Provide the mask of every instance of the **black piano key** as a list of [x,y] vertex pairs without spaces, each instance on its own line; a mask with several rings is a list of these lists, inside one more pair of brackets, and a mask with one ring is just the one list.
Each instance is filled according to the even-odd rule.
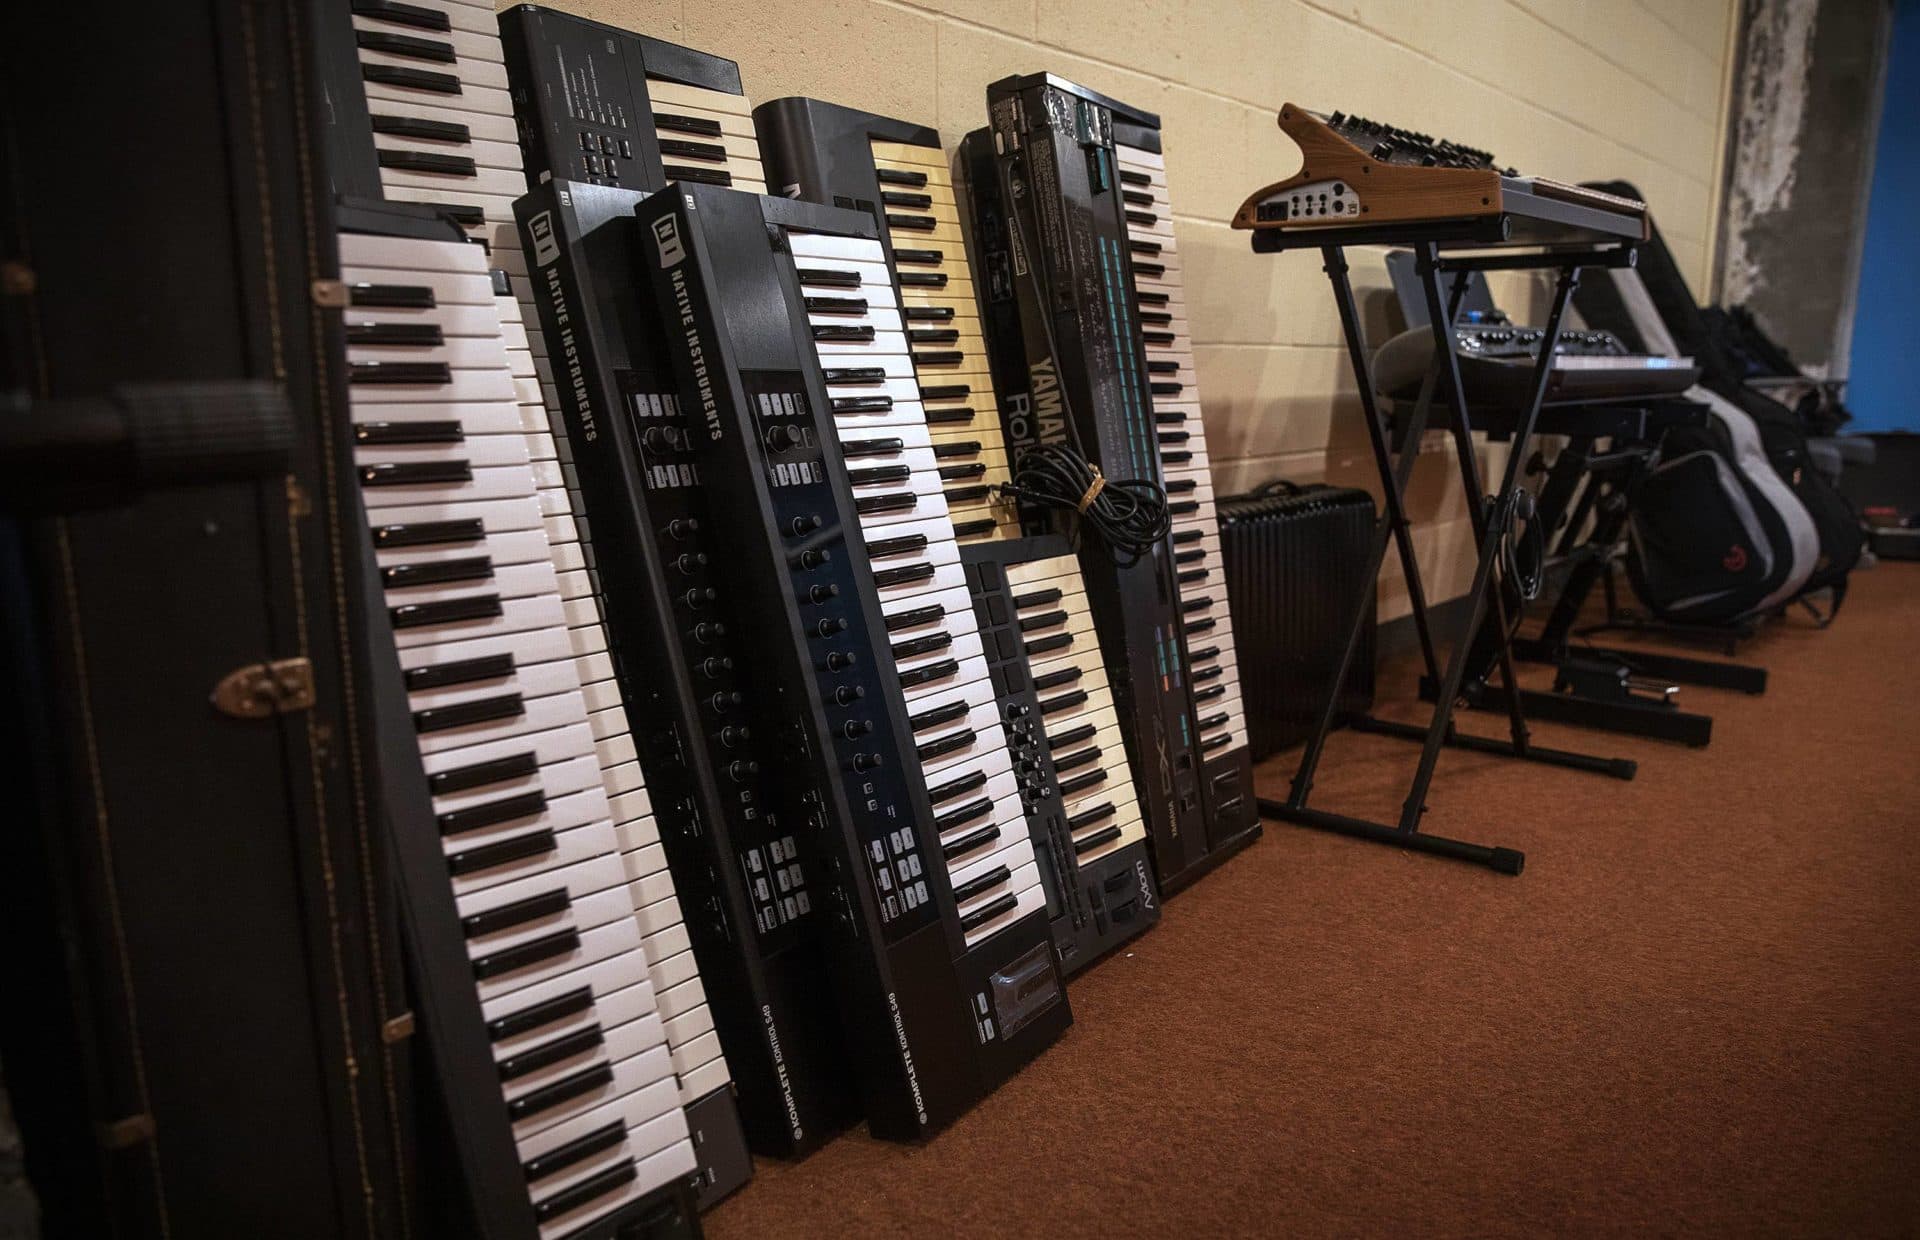
[[1175,532],[1172,536],[1172,542],[1177,545],[1201,541],[1204,536],[1204,532],[1200,530],[1186,530]]
[[407,445],[464,442],[464,430],[458,421],[386,422],[373,421],[354,424],[355,443],[363,445]]
[[613,1080],[614,1074],[611,1065],[599,1064],[508,1102],[508,1110],[511,1121],[518,1122],[605,1086]]
[[1176,564],[1190,563],[1204,560],[1207,554],[1205,548],[1195,548],[1174,553],[1173,559]]
[[462,918],[461,924],[464,937],[472,939],[564,912],[571,907],[570,899],[565,889],[557,889],[495,907]]
[[547,801],[543,790],[535,789],[530,791],[439,814],[436,819],[437,828],[443,836],[455,835],[535,815],[544,811]]
[[1025,651],[1029,658],[1072,646],[1073,640],[1071,633],[1059,633],[1025,643]]
[[898,272],[897,277],[902,287],[917,287],[944,288],[948,283],[948,276],[943,272]]
[[383,588],[392,589],[490,579],[494,575],[491,557],[483,555],[442,560],[426,561],[387,566],[380,570]]
[[468,125],[455,122],[448,122],[405,116],[373,115],[370,119],[373,132],[423,140],[467,143],[472,139]]
[[1075,855],[1082,855],[1119,838],[1122,834],[1122,828],[1117,825],[1110,825],[1088,835],[1074,840]]
[[1029,632],[1063,623],[1067,620],[1068,614],[1063,608],[1051,611],[1021,618],[1018,625],[1022,632]]
[[1125,212],[1126,219],[1131,223],[1139,226],[1149,228],[1155,225],[1157,221],[1157,215],[1151,212],[1130,210]]
[[884,588],[933,578],[936,574],[935,566],[930,563],[921,563],[876,571],[873,575],[876,586]]
[[1188,652],[1188,660],[1197,661],[1217,657],[1220,653],[1220,649],[1217,645],[1198,648],[1190,648]]
[[1229,733],[1221,733],[1203,740],[1199,746],[1203,753],[1230,744],[1234,737]]
[[956,538],[965,538],[990,532],[996,527],[996,521],[992,518],[980,518],[966,521],[955,522],[953,526]]
[[940,265],[944,258],[943,251],[937,249],[919,248],[905,248],[895,247],[894,254],[896,264],[931,265]]
[[802,299],[806,309],[811,312],[826,313],[864,314],[869,310],[869,302],[864,298],[856,298],[808,296]]
[[688,165],[664,164],[663,174],[669,182],[683,181],[727,187],[732,186],[732,175],[725,170],[701,168]]
[[471,157],[444,153],[381,149],[376,152],[380,167],[409,171],[471,177],[477,176],[477,162]]
[[572,953],[578,949],[580,941],[579,932],[571,928],[475,958],[472,964],[475,979],[484,980],[500,976]]
[[434,308],[437,303],[435,293],[430,286],[360,283],[349,287],[349,304],[356,307],[377,308]]
[[892,647],[893,657],[897,660],[910,658],[951,647],[954,638],[951,633],[940,632],[895,643]]
[[1061,756],[1055,756],[1054,765],[1056,773],[1062,773],[1097,760],[1103,751],[1096,745]]
[[866,438],[854,440],[844,441],[841,446],[843,457],[854,459],[869,456],[894,454],[904,449],[904,441],[899,438]]
[[445,342],[441,326],[433,323],[395,323],[348,324],[345,328],[346,342],[350,345],[377,346],[439,346]]
[[904,185],[913,188],[920,188],[927,185],[929,179],[925,173],[893,168],[876,168],[876,179],[879,183]]
[[969,383],[934,385],[920,384],[920,393],[923,401],[937,401],[963,399],[970,395],[971,388]]
[[1180,431],[1165,431],[1157,432],[1157,437],[1160,443],[1164,444],[1183,443],[1191,439],[1191,432],[1182,430]]
[[944,858],[950,861],[975,849],[998,839],[1001,833],[997,826],[990,824],[941,846]]
[[1216,626],[1217,621],[1211,617],[1203,620],[1191,622],[1184,626],[1186,633],[1190,636],[1210,631]]
[[936,366],[957,365],[963,361],[965,355],[959,351],[911,351],[912,362],[917,366]]
[[1178,583],[1182,585],[1192,584],[1206,580],[1210,576],[1210,571],[1204,567],[1184,571],[1178,574],[1177,579]]
[[918,506],[918,497],[914,492],[909,491],[872,496],[860,497],[855,500],[856,511],[862,515],[908,510]]
[[1119,170],[1119,179],[1123,185],[1151,185],[1151,179],[1149,174],[1143,172],[1123,168]]
[[1057,603],[1064,597],[1062,589],[1055,587],[1050,587],[1035,591],[1014,595],[1012,599],[1013,606],[1018,610]]
[[502,1081],[510,1081],[592,1050],[604,1044],[604,1032],[596,1025],[567,1034],[498,1061],[497,1070]]
[[939,225],[937,219],[930,215],[887,212],[884,220],[890,228],[900,228],[918,231],[935,231]]
[[[983,797],[969,802],[955,809],[936,816],[934,823],[937,831],[943,833],[966,824],[986,815],[992,811],[994,804],[991,798]],[[985,776],[982,774],[980,782],[985,784]]]
[[413,711],[413,722],[417,733],[422,735],[504,719],[516,718],[525,713],[521,694],[511,693]]
[[518,837],[451,853],[447,857],[450,874],[460,876],[481,871],[514,861],[539,856],[554,850],[557,845],[554,833],[547,828]]
[[907,481],[911,476],[911,467],[907,465],[888,465],[848,470],[848,480],[851,485],[858,486]]
[[975,731],[969,727],[951,734],[919,745],[916,751],[920,761],[924,763],[945,755],[962,750],[972,745],[977,738]]
[[1186,414],[1180,410],[1156,412],[1154,416],[1155,425],[1180,425],[1186,421]]
[[[944,481],[951,481],[982,476],[987,472],[987,465],[982,462],[968,462],[938,467],[938,475]],[[949,496],[953,495],[954,491],[948,491]]]
[[1192,696],[1195,702],[1210,700],[1223,695],[1227,692],[1227,687],[1223,684],[1194,689]]
[[952,306],[907,306],[902,308],[902,319],[908,322],[951,322],[956,314]]
[[363,63],[361,67],[363,79],[367,81],[442,94],[457,95],[464,93],[458,76],[413,68]]
[[1142,331],[1142,337],[1145,344],[1160,346],[1169,346],[1175,343],[1176,338],[1175,333],[1162,331]]
[[392,625],[397,630],[464,621],[497,617],[503,613],[501,601],[497,595],[481,595],[448,600],[403,605],[390,608],[389,614]]
[[921,344],[944,344],[957,342],[959,338],[958,328],[915,328],[907,330],[907,336],[910,343]]
[[627,1129],[624,1121],[618,1120],[591,1131],[581,1137],[554,1148],[523,1163],[523,1170],[529,1184],[548,1177],[567,1167],[589,1159],[595,1155],[616,1147],[626,1140]]
[[436,772],[428,777],[430,795],[444,796],[482,786],[529,777],[538,773],[539,763],[536,753],[528,752]]
[[1231,719],[1229,713],[1223,711],[1199,719],[1196,726],[1204,732],[1225,724]]
[[536,1223],[544,1223],[587,1205],[624,1187],[635,1180],[638,1171],[630,1158],[535,1203]]
[[713,119],[673,113],[654,112],[653,118],[656,129],[715,137],[722,136],[723,130],[720,122]]
[[358,466],[361,484],[370,487],[416,485],[449,485],[471,481],[471,469],[469,463],[462,460],[437,461],[383,462]]
[[948,408],[926,410],[925,420],[928,425],[959,424],[973,422],[976,412],[970,407],[952,407]]
[[1057,748],[1075,744],[1092,738],[1099,731],[1093,723],[1084,723],[1069,729],[1057,735],[1049,734],[1047,738],[1050,746]]
[[1075,831],[1115,815],[1117,811],[1113,802],[1104,802],[1098,805],[1070,816],[1067,820],[1067,825],[1070,831]]
[[831,404],[832,412],[836,414],[885,412],[891,409],[894,403],[890,395],[833,398]]
[[486,1030],[490,1041],[499,1042],[588,1011],[594,1006],[594,997],[591,988],[582,987],[564,993],[554,998],[494,1019],[487,1023]]
[[1142,323],[1157,326],[1163,326],[1171,324],[1173,317],[1170,312],[1141,310],[1137,312],[1138,317]]
[[834,269],[796,268],[796,272],[799,282],[804,285],[815,285],[831,287],[846,287],[857,288],[863,283],[859,270],[849,271]]
[[1136,301],[1142,305],[1163,306],[1170,303],[1170,294],[1146,290],[1136,290]]
[[351,9],[353,14],[413,28],[441,31],[451,31],[450,17],[445,12],[423,6],[402,3],[397,0],[352,0]]
[[1190,682],[1197,685],[1219,677],[1224,674],[1224,668],[1218,665],[1210,667],[1194,670],[1189,675]]
[[1211,596],[1198,596],[1194,598],[1181,600],[1180,608],[1183,613],[1194,612],[1204,610],[1211,606],[1213,601]]
[[932,453],[936,459],[951,457],[973,455],[982,451],[984,446],[981,441],[950,441],[932,445]]
[[1039,709],[1042,717],[1086,703],[1090,695],[1084,690],[1076,690],[1039,702]]
[[824,382],[830,385],[853,385],[885,382],[887,376],[884,367],[827,367],[822,370]]
[[671,156],[724,162],[728,156],[724,144],[705,143],[682,139],[662,137],[658,143],[662,157]]
[[946,615],[944,605],[934,604],[906,610],[889,616],[884,622],[887,632],[894,632],[939,620]]
[[385,32],[355,30],[355,38],[358,48],[385,54],[446,64],[457,63],[453,44],[443,41]]
[[[1132,266],[1137,277],[1158,277],[1164,275],[1166,269],[1165,264],[1136,262]],[[1159,253],[1159,247],[1154,246],[1152,252]]]
[[987,783],[987,777],[984,772],[973,771],[936,786],[929,787],[928,794],[930,803],[936,805],[982,787]]
[[929,683],[957,673],[960,664],[955,660],[948,659],[939,661],[900,674],[899,680],[903,689],[916,687],[921,684]]
[[1014,894],[1007,893],[990,901],[980,908],[960,918],[960,926],[963,932],[970,932],[1011,910],[1018,906],[1018,899]]
[[875,338],[875,328],[870,325],[817,325],[810,325],[812,337],[816,342],[872,342]]
[[1152,206],[1153,198],[1150,192],[1143,192],[1135,190],[1122,190],[1122,196],[1125,203],[1136,206]]
[[1200,505],[1198,501],[1182,501],[1168,504],[1168,513],[1173,516],[1180,516],[1198,512]]
[[1082,668],[1070,666],[1035,676],[1032,681],[1033,688],[1038,692],[1061,687],[1068,684],[1076,683],[1085,675]]
[[1108,777],[1107,770],[1097,767],[1073,777],[1061,780],[1058,785],[1058,791],[1063,798],[1084,791],[1105,781]]
[[423,362],[352,362],[349,368],[349,382],[357,384],[445,384],[451,382],[451,368],[444,362],[427,361]]
[[966,701],[958,700],[909,717],[910,730],[917,732],[965,717],[971,709]]
[[[1129,242],[1129,248],[1132,254],[1157,255],[1163,251],[1160,243],[1135,240]],[[1140,265],[1136,264],[1134,269],[1139,270]]]
[[475,518],[444,521],[377,526],[372,530],[376,549],[383,549],[463,543],[481,541],[486,536],[482,520]]
[[883,206],[903,208],[912,211],[920,211],[930,209],[933,204],[933,200],[930,194],[893,191],[882,191],[881,198]]
[[[481,207],[469,204],[431,203],[426,205],[464,228],[479,228],[485,221],[485,213]],[[503,273],[495,272],[495,294],[502,296],[507,294],[499,287],[502,281]]]
[[[1182,364],[1177,360],[1157,360],[1149,359],[1147,363],[1147,369],[1149,373],[1178,373]],[[1184,420],[1184,414],[1179,418],[1173,420]]]
[[924,549],[930,544],[925,534],[912,534],[870,541],[865,546],[870,559],[886,557]]
[[1003,864],[994,866],[974,877],[953,887],[953,894],[957,902],[969,900],[981,895],[1009,879],[1012,871]]

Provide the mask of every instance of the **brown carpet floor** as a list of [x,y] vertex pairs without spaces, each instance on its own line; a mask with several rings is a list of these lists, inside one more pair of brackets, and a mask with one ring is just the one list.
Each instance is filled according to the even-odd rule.
[[[1917,1235],[1920,1221],[1920,565],[1886,564],[1856,575],[1855,593],[1831,631],[1775,623],[1740,653],[1772,669],[1764,697],[1686,689],[1684,704],[1717,716],[1715,739],[1705,751],[1542,725],[1544,743],[1640,759],[1633,784],[1457,752],[1444,756],[1427,820],[1434,832],[1524,849],[1528,868],[1520,879],[1283,825],[1168,906],[1162,925],[1075,982],[1075,1027],[1036,1063],[924,1149],[880,1144],[857,1131],[797,1165],[762,1162],[754,1182],[707,1217],[711,1237],[1281,1235]],[[1405,742],[1343,734],[1331,745],[1314,803],[1379,817],[1395,812],[1416,750]],[[1383,713],[1414,719],[1409,667],[1388,672]],[[1284,754],[1259,772],[1263,791],[1283,796],[1294,758]]]

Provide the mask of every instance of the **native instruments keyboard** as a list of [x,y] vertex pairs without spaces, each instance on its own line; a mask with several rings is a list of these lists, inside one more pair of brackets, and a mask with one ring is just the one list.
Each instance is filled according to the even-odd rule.
[[[422,204],[459,223],[486,254],[514,399],[524,425],[524,441],[543,514],[582,691],[589,708],[604,789],[616,804],[638,774],[631,730],[609,659],[600,608],[590,577],[592,555],[566,474],[565,440],[552,432],[558,400],[543,339],[534,323],[532,292],[511,206],[527,187],[498,22],[490,5],[463,0],[410,0],[406,3],[351,3],[351,38],[328,38],[338,27],[322,24],[323,50],[334,48],[327,78],[336,189],[347,202],[363,199]],[[673,978],[669,1039],[699,1157],[702,1203],[708,1204],[743,1184],[750,1171],[726,1063],[695,968],[673,883],[659,848],[632,850],[638,914],[663,982]],[[747,116],[747,103],[736,94],[714,89],[712,110]],[[633,141],[646,142],[651,112],[631,111],[614,117],[632,125]],[[716,59],[681,49],[687,64]],[[730,64],[719,62],[712,75],[723,82]]]
[[[936,130],[808,98],[785,98],[761,105],[754,114],[771,183],[788,196],[865,211],[874,218],[893,282],[909,347],[910,373],[895,377],[913,380],[956,537],[961,544],[1017,535],[1017,512],[995,492],[1010,475],[985,347],[972,271],[962,238],[951,170]],[[840,425],[898,424],[884,397],[844,410]]]
[[584,676],[605,654],[581,651],[557,575],[548,530],[563,536],[571,517],[544,511],[484,251],[460,239],[346,234],[340,241],[355,461],[410,711],[501,1090],[541,1236],[567,1235],[670,1194],[697,1169],[666,1025],[690,1009],[669,997],[694,978],[673,969],[673,929],[646,938],[634,912],[658,870],[657,826],[626,736],[596,737]]
[[[1192,436],[1198,421],[1182,401],[1192,383],[1190,350],[1176,326],[1177,247],[1154,195],[1150,128],[1134,124],[1133,186],[1123,183],[1115,145],[1115,110],[1123,105],[1048,74],[1000,81],[988,89],[994,128],[970,135],[965,145],[979,254],[987,286],[985,322],[1011,452],[1040,441],[1074,443],[1111,478],[1164,481],[1163,451],[1190,472],[1171,479],[1170,515],[1186,522],[1178,548],[1171,537],[1137,562],[1122,566],[1094,540],[1080,549],[1087,597],[1119,704],[1123,735],[1137,777],[1159,885],[1170,894],[1259,834],[1247,770],[1243,723],[1219,702],[1197,700],[1188,651],[1207,651],[1209,680],[1225,680],[1231,646],[1186,640],[1185,620],[1224,631],[1216,616],[1224,596],[1182,596],[1179,575],[1208,567],[1176,556],[1202,550],[1212,501],[1201,457],[1180,458],[1184,441],[1160,442],[1160,426]],[[1147,353],[1142,311],[1154,315],[1154,353]],[[1157,284],[1137,284],[1136,261]]]
[[1078,559],[1063,538],[1047,536],[994,542],[963,551],[976,617],[1004,714],[1029,826],[1049,886],[1049,915],[1063,970],[1071,974],[1158,921],[1159,894],[1151,872],[1140,805],[1086,597]]
[[682,807],[677,828],[663,836],[752,1145],[756,1151],[788,1157],[809,1151],[858,1118],[850,1075],[845,1071],[819,943],[820,889],[778,797],[780,706],[773,692],[752,679],[739,646],[754,639],[755,617],[741,608],[690,440],[696,429],[680,402],[651,290],[637,278],[638,225],[633,212],[645,195],[632,190],[552,180],[520,203],[545,327],[561,344],[569,377],[564,415],[573,462],[593,526],[610,639],[626,696],[650,721],[642,758],[657,799]]
[[[1559,335],[1544,397],[1549,402],[1565,402],[1679,395],[1694,384],[1701,372],[1691,359],[1632,354],[1610,332],[1564,329]],[[1463,390],[1470,404],[1508,405],[1528,398],[1544,334],[1542,329],[1501,322],[1455,325],[1454,336]],[[1435,345],[1431,327],[1419,325],[1388,339],[1375,353],[1371,367],[1377,389],[1396,400],[1415,400],[1431,366]]]
[[[924,419],[914,385],[897,382],[909,349],[873,222],[853,211],[685,185],[641,204],[641,261],[665,317],[683,405],[698,412],[693,452],[755,633],[741,651],[752,675],[784,698],[786,792],[806,814],[831,894],[830,968],[872,1130],[884,1137],[922,1137],[944,1125],[1054,1040],[1071,1019],[1047,929],[1042,890],[934,462],[911,425]],[[835,425],[837,403],[888,395],[903,420],[875,446]]]
[[1327,117],[1288,103],[1278,114],[1279,127],[1301,148],[1304,164],[1300,173],[1255,192],[1236,212],[1231,226],[1263,233],[1340,228],[1365,230],[1413,223],[1444,226],[1450,231],[1435,238],[1467,244],[1543,244],[1616,241],[1634,243],[1647,240],[1649,224],[1645,203],[1581,186],[1499,169],[1491,153],[1336,111]]
[[1206,775],[1202,786],[1213,816],[1226,819],[1208,826],[1216,839],[1253,829],[1258,813],[1251,799],[1251,761],[1206,441],[1184,289],[1184,271],[1174,230],[1160,130],[1148,113],[1115,117],[1115,155],[1125,215],[1159,459],[1172,517],[1172,558],[1181,605],[1184,648],[1193,699],[1199,709],[1198,746]]

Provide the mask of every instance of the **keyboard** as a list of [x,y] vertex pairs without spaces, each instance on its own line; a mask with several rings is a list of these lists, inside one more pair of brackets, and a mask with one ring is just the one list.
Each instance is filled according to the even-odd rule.
[[668,1045],[667,1027],[699,1009],[698,980],[676,966],[678,929],[635,916],[652,905],[662,871],[657,824],[626,735],[595,727],[594,684],[604,652],[582,649],[553,551],[572,519],[543,506],[537,474],[555,467],[533,460],[485,252],[461,241],[349,234],[340,238],[355,461],[410,712],[513,1137],[542,1237],[567,1234],[687,1179],[697,1168],[677,1073],[702,1066]]
[[[959,212],[950,167],[936,130],[808,98],[784,98],[761,105],[754,113],[771,179],[794,197],[867,211],[876,221],[910,348],[911,373],[956,539],[963,545],[1018,535],[1017,513],[995,491],[1009,480],[1009,462],[995,402],[970,261],[961,238]],[[842,425],[892,424],[898,420],[877,393],[875,399],[839,410]]]
[[[558,399],[544,342],[534,321],[527,266],[514,222],[512,204],[527,188],[500,25],[490,5],[462,0],[377,0],[350,6],[354,55],[364,91],[364,122],[343,123],[338,147],[371,139],[378,182],[340,187],[367,197],[430,206],[460,224],[484,254],[508,368],[502,372],[523,425],[523,436],[582,695],[587,705],[605,793],[621,806],[639,772],[631,729],[608,655],[600,606],[590,575],[593,556],[576,516],[578,495],[569,485],[563,439],[551,430]],[[652,951],[675,950],[659,963],[681,983],[668,1030],[698,1145],[704,1205],[741,1185],[750,1173],[723,1053],[698,981],[672,882],[656,848],[630,860],[648,868],[637,915],[658,937]],[[744,99],[715,90],[716,110],[747,116]],[[609,121],[626,121],[639,134],[641,117],[609,115]]]
[[[788,705],[791,793],[810,812],[834,887],[833,976],[873,1132],[884,1137],[922,1138],[947,1123],[1053,1040],[1071,1019],[1045,924],[1045,899],[972,614],[935,459],[915,423],[925,421],[915,388],[901,384],[911,353],[877,231],[867,215],[790,200],[741,195],[694,184],[649,199],[638,208],[647,270],[662,314],[684,329],[667,334],[683,405],[701,411],[690,445],[755,632],[741,651],[758,683],[777,685]],[[836,409],[886,395],[900,424],[851,430],[837,424]],[[717,306],[785,307],[787,313],[748,317],[718,313]]]
[[[1548,377],[1545,399],[1551,403],[1675,396],[1696,384],[1700,371],[1692,359],[1633,354],[1608,331],[1562,330]],[[1542,329],[1503,323],[1455,325],[1455,337],[1463,390],[1470,404],[1509,405],[1527,400],[1545,334]],[[1431,327],[1420,326],[1391,337],[1375,351],[1372,367],[1376,388],[1396,400],[1415,400],[1431,364],[1435,347]]]

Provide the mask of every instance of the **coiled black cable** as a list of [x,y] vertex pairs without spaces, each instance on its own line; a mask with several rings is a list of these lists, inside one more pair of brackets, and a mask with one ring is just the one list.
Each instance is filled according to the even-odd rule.
[[1159,485],[1147,480],[1108,480],[1076,450],[1064,444],[1045,444],[1028,448],[1019,455],[1011,482],[1000,487],[1003,493],[1027,505],[1076,512],[1079,531],[1088,531],[1112,550],[1118,563],[1131,564],[1147,554],[1170,534],[1171,523],[1167,495]]

